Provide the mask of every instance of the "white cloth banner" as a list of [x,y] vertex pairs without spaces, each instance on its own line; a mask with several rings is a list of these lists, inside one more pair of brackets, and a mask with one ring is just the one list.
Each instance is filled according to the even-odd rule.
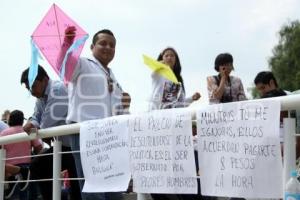
[[105,192],[126,191],[131,177],[129,160],[128,141],[128,120],[123,116],[118,116],[97,120],[87,121],[81,124],[80,131],[80,141],[81,159],[85,180],[83,192]]
[[282,198],[283,191],[282,180],[282,159],[280,149],[279,133],[280,101],[268,100],[263,99],[258,101],[229,103],[212,105],[202,108],[197,111],[197,122],[198,144],[199,162],[201,182],[201,191],[202,195],[235,197],[254,198]]
[[192,128],[191,115],[189,111],[185,109],[172,109],[168,110],[153,111],[145,114],[133,116],[129,121],[130,135],[129,143],[130,151],[130,160],[133,179],[133,190],[138,193],[197,193],[197,187],[195,163],[192,135]]

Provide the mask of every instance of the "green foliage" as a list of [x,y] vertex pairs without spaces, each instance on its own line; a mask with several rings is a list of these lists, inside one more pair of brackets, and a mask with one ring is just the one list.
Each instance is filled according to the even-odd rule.
[[292,91],[296,90],[300,88],[300,23],[297,19],[296,21],[289,22],[289,23],[283,26],[279,32],[279,43],[274,47],[273,52],[273,56],[269,60],[269,65],[271,70],[276,78],[279,85],[282,89]]
[[252,99],[259,99],[260,97],[260,95],[257,89],[256,88],[255,84],[252,84],[252,86],[248,88],[247,87],[247,92],[251,93],[251,98],[250,96],[249,100]]
[[254,85],[251,90],[251,94],[253,98],[253,99],[257,99],[261,97],[260,96],[258,92],[258,91]]

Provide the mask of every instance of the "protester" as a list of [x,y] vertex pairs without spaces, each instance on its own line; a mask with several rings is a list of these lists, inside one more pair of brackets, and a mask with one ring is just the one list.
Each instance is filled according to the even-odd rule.
[[[114,57],[115,53],[116,40],[114,35],[110,30],[104,29],[97,32],[93,37],[91,47],[92,54],[91,58],[80,58],[73,74],[71,82],[69,84],[69,107],[67,119],[67,123],[76,123],[96,119],[100,119],[124,113],[124,108],[128,110],[130,102],[130,97],[128,93],[124,93],[120,85],[117,81],[112,71],[108,66]],[[83,199],[90,199],[92,200],[103,199],[107,200],[112,199],[122,199],[121,193],[117,192],[111,192],[109,193],[82,193]],[[83,173],[80,158],[80,154],[74,154],[75,158],[78,176],[83,177]],[[72,150],[76,151],[80,149],[79,140],[79,135],[72,135]]]
[[5,122],[1,121],[0,122],[0,133],[7,128],[8,128],[8,126]]
[[275,97],[280,96],[284,96],[288,94],[280,88],[279,88],[275,77],[274,76],[272,72],[268,71],[262,71],[257,74],[254,80],[255,85],[257,90],[262,98]]
[[177,53],[174,48],[168,47],[161,52],[158,57],[157,60],[167,65],[171,68],[180,84],[176,84],[167,79],[162,76],[156,71],[152,73],[152,91],[150,103],[150,110],[161,109],[172,108],[185,107],[190,105],[194,101],[198,100],[202,96],[197,92],[195,92],[192,97],[186,98],[185,96],[186,94],[183,79],[181,75],[181,66],[179,58]]
[[7,123],[9,118],[10,112],[9,110],[5,110],[3,114],[2,115],[2,121],[6,123]]
[[[244,90],[242,82],[239,77],[231,76],[230,75],[233,69],[233,58],[231,54],[227,53],[220,53],[215,59],[215,64],[214,68],[218,73],[218,75],[212,76],[207,77],[207,86],[208,90],[209,102],[211,104],[226,103],[246,100],[246,96]],[[245,200],[242,198],[231,198],[231,200]]]
[[[272,72],[268,71],[262,71],[257,74],[254,80],[255,85],[257,90],[259,93],[261,98],[270,98],[274,97],[285,96],[287,95],[285,91],[280,88],[279,87],[276,79]],[[281,111],[280,114],[280,134],[279,136],[281,144],[281,152],[283,156],[284,133],[283,126],[283,118],[287,118],[288,116],[288,111]],[[296,139],[297,143],[296,148],[296,153],[297,159],[300,155],[300,139],[298,136]]]
[[222,53],[217,56],[215,60],[215,69],[218,73],[218,75],[212,76],[207,77],[207,86],[208,90],[209,102],[210,104],[223,103],[239,101],[246,100],[246,98],[242,82],[239,78],[234,76],[230,76],[230,74],[234,68],[233,67],[233,58],[231,54],[227,53]]
[[[25,84],[26,88],[31,92],[32,96],[37,98],[33,114],[24,126],[24,131],[30,134],[32,128],[44,129],[46,128],[64,125],[67,113],[68,103],[67,90],[64,84],[60,81],[55,81],[50,79],[47,73],[42,66],[38,66],[38,71],[37,76],[31,88],[30,88],[28,79],[29,67],[22,73],[21,80],[21,84]],[[53,162],[53,155],[48,155],[34,158],[30,167],[33,179],[51,179],[53,176],[52,172]],[[67,169],[71,178],[77,178],[76,170],[73,156],[69,153],[64,153],[62,156],[62,170]],[[42,181],[38,183],[44,200],[52,199],[52,181]],[[80,199],[80,194],[78,181],[71,181],[71,196],[73,200]],[[63,136],[58,138],[54,138],[62,141],[62,152],[70,151],[70,145],[69,136]],[[53,147],[51,147],[42,152],[42,154],[49,154],[53,153]],[[51,141],[47,140],[43,140],[46,142],[51,146]]]
[[[163,109],[176,108],[189,106],[192,102],[197,100],[201,97],[199,93],[195,92],[191,98],[185,98],[185,90],[184,83],[183,79],[181,75],[181,65],[179,57],[175,49],[170,47],[166,47],[158,56],[157,60],[169,66],[174,73],[179,83],[178,85],[174,83],[160,75],[157,71],[153,72],[152,77],[152,86],[153,86],[150,104],[150,110]],[[184,196],[179,194],[151,194],[152,200],[171,199],[184,199]]]
[[[34,147],[35,151],[38,152],[42,149],[42,142],[38,139],[31,141],[26,141],[15,143],[3,145],[3,147],[6,151],[6,158],[9,160],[6,160],[5,174],[9,181],[14,181],[18,180],[23,179],[27,180],[30,175],[29,166],[31,162],[31,157],[27,157],[31,155],[31,147]],[[0,136],[4,136],[11,135],[24,132],[22,127],[24,120],[24,116],[23,111],[15,110],[11,112],[8,120],[8,124],[10,127],[1,132]],[[28,189],[27,191],[28,181],[25,185],[17,182],[15,183],[11,183],[5,193],[5,198],[8,199],[14,195],[18,196],[22,200],[27,200],[29,196]],[[12,173],[12,169],[17,168],[13,166],[17,166],[18,171]],[[16,157],[21,157],[23,158],[10,159]],[[17,176],[14,175],[17,174]]]

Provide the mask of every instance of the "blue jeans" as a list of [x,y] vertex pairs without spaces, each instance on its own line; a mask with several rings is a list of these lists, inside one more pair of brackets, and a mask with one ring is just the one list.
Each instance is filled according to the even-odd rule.
[[[122,193],[118,192],[96,193],[87,193],[81,192],[82,200],[123,200]],[[80,153],[73,153],[74,158],[76,166],[77,174],[79,178],[84,177],[81,162]],[[70,142],[72,151],[76,151],[80,150],[80,143],[79,134],[72,134],[70,138]],[[84,182],[82,179],[80,182],[79,180],[80,190],[82,191],[83,186]]]

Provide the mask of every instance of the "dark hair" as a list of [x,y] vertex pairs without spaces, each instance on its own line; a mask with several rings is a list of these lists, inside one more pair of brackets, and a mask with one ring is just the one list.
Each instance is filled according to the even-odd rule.
[[179,57],[175,49],[171,47],[168,47],[164,49],[159,55],[157,59],[159,61],[163,60],[163,56],[166,51],[170,50],[174,52],[175,56],[175,64],[173,68],[172,69],[177,79],[182,85],[183,90],[185,90],[184,85],[183,79],[181,75],[181,66]]
[[102,30],[101,30],[95,33],[92,40],[92,44],[95,45],[97,41],[98,37],[98,34],[102,33],[110,35],[114,37],[115,38],[114,34],[113,33],[113,32],[108,29],[104,29]]
[[[49,77],[47,73],[42,66],[38,65],[38,72],[37,76],[35,80],[37,80],[42,81],[45,77],[49,79]],[[29,68],[25,69],[27,70],[24,70],[21,76],[21,78],[20,83],[22,84],[24,83],[28,89],[29,87],[29,82],[28,78]]]
[[233,58],[231,54],[227,53],[222,53],[218,55],[215,59],[215,70],[218,71],[219,71],[219,67],[222,65],[229,64],[229,63],[233,63]]
[[260,83],[265,84],[269,84],[271,80],[273,80],[276,87],[278,87],[278,85],[276,79],[273,74],[272,72],[268,71],[261,71],[263,72],[259,72],[256,76],[254,80],[255,85],[259,84]]
[[23,124],[24,119],[24,115],[22,111],[18,110],[15,110],[11,112],[9,117],[8,124],[10,126],[22,126]]

